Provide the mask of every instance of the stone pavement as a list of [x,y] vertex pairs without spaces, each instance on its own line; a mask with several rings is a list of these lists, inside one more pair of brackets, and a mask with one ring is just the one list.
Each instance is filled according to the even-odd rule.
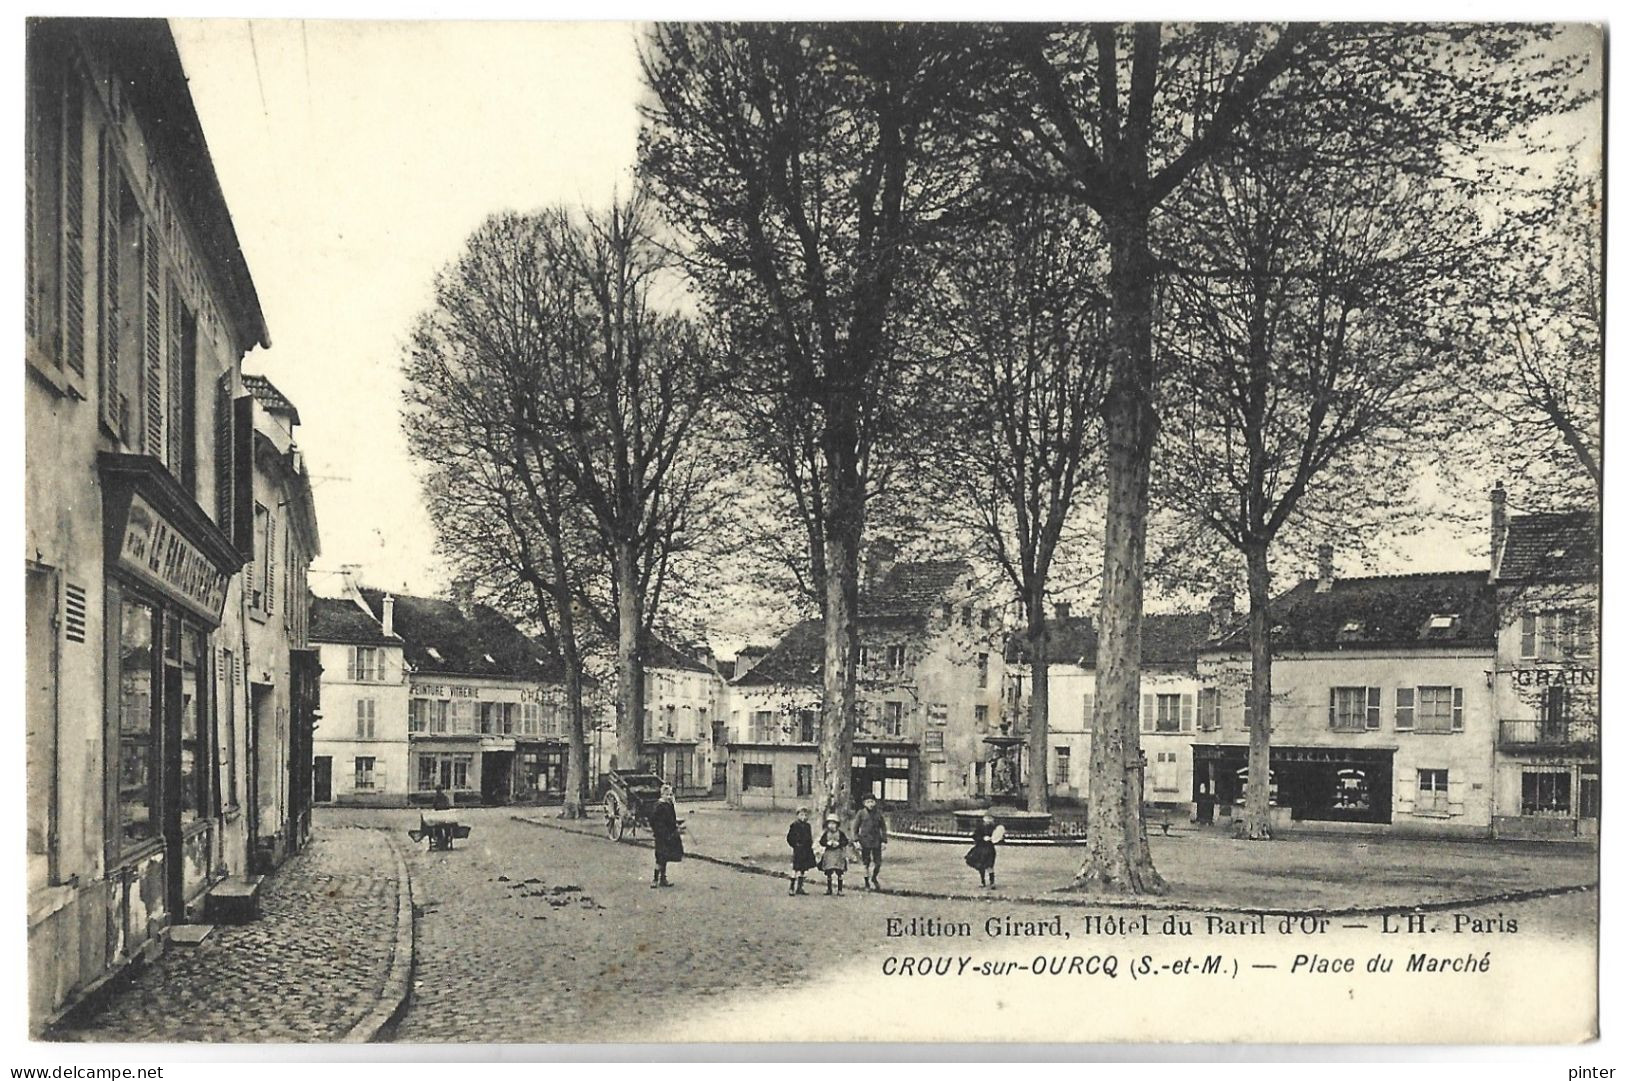
[[[1288,833],[1267,844],[1238,840],[1219,827],[1151,834],[1153,861],[1171,889],[1157,904],[1215,909],[1338,910],[1412,907],[1594,884],[1598,879],[1598,851],[1590,844],[1449,840],[1386,835]],[[713,803],[691,803],[678,806],[688,832],[684,844],[690,851],[740,865],[780,872],[788,870],[789,854],[784,835],[792,816],[786,813],[744,812]],[[892,889],[942,896],[981,896],[975,872],[962,862],[970,841],[943,843],[896,839],[885,847],[883,882]],[[998,896],[1087,904],[1111,903],[1109,899],[1057,892],[1068,883],[1084,855],[1081,847],[1004,846],[998,852]],[[544,808],[515,808],[515,815],[601,837],[606,833],[601,817],[571,822]],[[849,885],[863,885],[860,865],[848,874]]]
[[[1029,964],[1035,954],[1143,953],[1233,956],[1240,942],[1249,957],[1287,967],[1302,948],[1365,951],[1385,941],[1379,929],[1351,919],[1312,940],[1272,933],[1257,942],[1207,934],[1198,915],[1193,937],[1175,942],[1087,933],[1081,923],[1088,908],[1035,908],[996,895],[961,901],[860,892],[827,898],[820,882],[803,897],[786,896],[786,882],[692,859],[671,867],[672,889],[649,889],[652,853],[596,835],[530,825],[496,808],[461,810],[473,833],[451,853],[413,849],[407,857],[421,909],[414,994],[394,1036],[402,1042],[616,1042],[786,1039],[1112,1039],[1142,1026],[1151,1000],[1171,1039],[1375,1037],[1391,1030],[1402,1041],[1452,1031],[1436,1009],[1441,990],[1465,1003],[1505,1004],[1511,1017],[1492,1039],[1528,1038],[1546,1031],[1537,1017],[1509,1007],[1527,989],[1516,974],[1537,963],[1562,970],[1548,1005],[1582,1025],[1595,1014],[1591,983],[1570,976],[1593,971],[1597,903],[1594,891],[1493,909],[1521,919],[1519,934],[1478,939],[1444,935],[1430,945],[1496,950],[1497,966],[1491,979],[1396,980],[1384,993],[1409,1012],[1390,1020],[1378,996],[1346,1009],[1349,1028],[1278,1033],[1267,1027],[1240,1029],[1234,1012],[1214,1006],[1253,992],[1245,969],[1236,983],[1188,978],[1136,993],[1129,979],[1008,980],[960,973],[927,980],[885,977],[883,964],[900,956],[1017,958]],[[1005,918],[1070,920],[1065,941],[987,937],[985,922]],[[893,935],[889,921],[962,921],[973,929],[970,939]],[[1352,996],[1340,983],[1291,983],[1292,992],[1337,1013]],[[346,813],[405,830],[417,812],[371,811]]]
[[261,891],[262,918],[243,926],[218,926],[200,947],[172,946],[125,985],[115,990],[98,1012],[52,1034],[50,1038],[79,1041],[144,1042],[228,1041],[232,1042],[339,1041],[378,1008],[395,952],[399,865],[388,838],[377,829],[322,825],[319,818],[310,846],[284,864]]

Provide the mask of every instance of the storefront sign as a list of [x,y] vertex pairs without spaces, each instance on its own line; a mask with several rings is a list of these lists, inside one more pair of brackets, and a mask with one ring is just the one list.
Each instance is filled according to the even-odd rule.
[[478,687],[459,685],[427,684],[421,684],[413,683],[410,688],[411,697],[430,698],[457,698],[478,699],[480,696]]
[[133,492],[118,556],[118,565],[168,592],[218,623],[221,617],[229,580],[200,549],[185,539],[138,493]]
[[1594,668],[1570,667],[1525,668],[1513,670],[1513,684],[1518,687],[1577,686],[1595,686],[1598,681],[1598,673]]

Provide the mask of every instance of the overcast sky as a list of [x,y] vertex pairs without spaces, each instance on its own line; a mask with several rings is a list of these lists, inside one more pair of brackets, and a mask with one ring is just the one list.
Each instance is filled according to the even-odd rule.
[[[249,355],[244,369],[265,374],[295,401],[304,423],[298,436],[314,477],[323,550],[311,582],[319,592],[330,591],[338,565],[357,562],[372,585],[423,592],[444,588],[432,532],[398,422],[400,347],[413,316],[427,305],[432,277],[487,213],[561,203],[603,204],[628,187],[635,156],[638,100],[637,23],[403,22],[176,20],[173,25],[209,146],[265,311],[274,348]],[[1483,525],[1464,533],[1437,532],[1397,542],[1374,571],[1462,569],[1486,564],[1489,477],[1482,493],[1447,493],[1482,506]],[[1571,28],[1564,44],[1593,46],[1595,32]],[[1566,121],[1578,129],[1597,126],[1594,113]]]
[[266,375],[295,402],[303,422],[297,437],[313,473],[323,552],[317,570],[358,562],[370,583],[422,591],[442,588],[433,536],[398,421],[400,348],[412,317],[427,305],[433,276],[487,213],[559,203],[603,203],[628,183],[636,147],[638,74],[634,23],[373,23],[271,20],[175,20],[173,26],[200,118],[266,317],[274,347],[248,355],[243,368]]

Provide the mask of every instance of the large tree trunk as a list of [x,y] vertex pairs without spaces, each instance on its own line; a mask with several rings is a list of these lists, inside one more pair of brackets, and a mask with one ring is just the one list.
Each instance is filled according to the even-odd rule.
[[618,624],[617,647],[617,703],[616,768],[623,770],[639,770],[642,766],[644,699],[644,673],[642,657],[642,596],[638,584],[635,549],[631,542],[617,541],[613,554]]
[[1030,811],[1046,812],[1050,809],[1047,774],[1049,719],[1049,653],[1050,637],[1043,609],[1042,589],[1029,601],[1027,615],[1031,682],[1028,727],[1028,747],[1027,806]]
[[857,712],[857,618],[859,583],[859,558],[863,528],[863,500],[855,454],[857,441],[855,418],[849,414],[855,403],[841,403],[831,412],[824,437],[824,452],[829,489],[826,507],[824,552],[826,575],[823,601],[824,645],[822,720],[818,759],[819,783],[823,798],[822,813],[847,814],[851,808],[851,760]]
[[1253,700],[1253,719],[1249,737],[1248,778],[1246,790],[1246,830],[1249,839],[1262,840],[1271,838],[1270,811],[1270,743],[1272,664],[1270,597],[1271,580],[1267,546],[1255,544],[1246,550],[1249,597],[1249,640],[1251,656],[1251,685]]
[[565,651],[566,674],[565,678],[566,700],[569,720],[567,742],[566,774],[563,813],[565,817],[574,819],[585,817],[584,805],[589,801],[591,780],[588,776],[585,727],[585,711],[579,658],[572,647]]
[[1152,400],[1151,328],[1154,272],[1148,245],[1148,213],[1120,209],[1109,224],[1111,309],[1110,382],[1105,408],[1108,488],[1096,681],[1099,712],[1092,741],[1086,857],[1074,880],[1077,887],[1124,893],[1163,893],[1167,887],[1153,865],[1145,831],[1143,800],[1145,766],[1139,739],[1141,628],[1150,460],[1157,425]]

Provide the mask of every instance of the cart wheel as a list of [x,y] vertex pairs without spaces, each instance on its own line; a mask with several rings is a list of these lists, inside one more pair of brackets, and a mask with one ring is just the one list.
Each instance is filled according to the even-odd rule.
[[610,817],[607,824],[609,837],[613,840],[618,841],[622,839],[625,827],[623,817],[617,814]]

